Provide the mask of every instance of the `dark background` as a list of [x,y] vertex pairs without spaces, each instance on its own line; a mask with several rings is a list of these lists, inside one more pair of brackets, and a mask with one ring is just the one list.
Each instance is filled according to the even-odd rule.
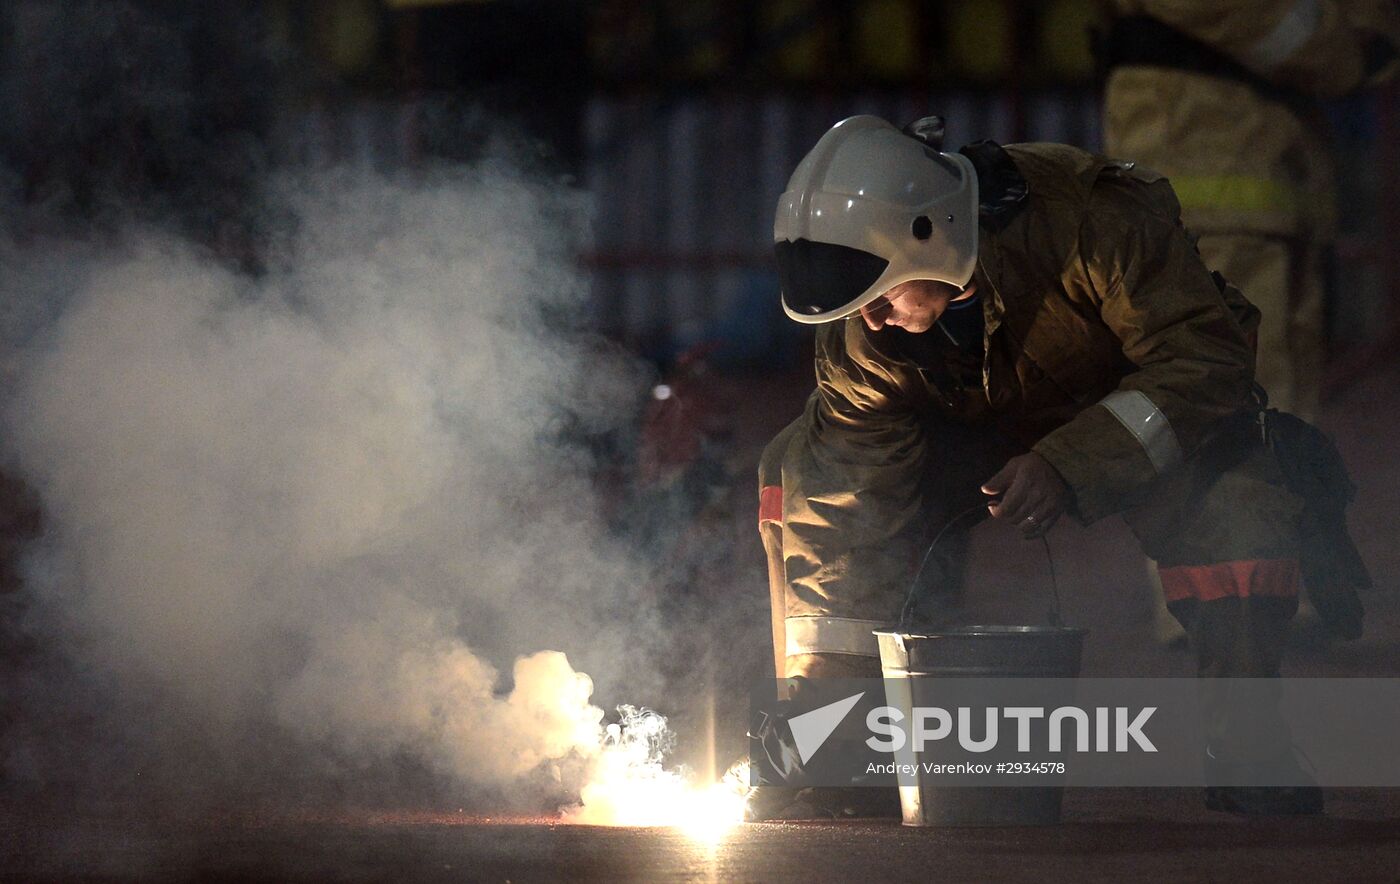
[[[346,165],[407,174],[440,160],[471,160],[502,144],[524,165],[594,196],[594,240],[578,259],[592,274],[589,314],[574,319],[649,362],[675,395],[649,410],[630,438],[598,440],[600,487],[614,490],[613,518],[668,563],[654,577],[663,607],[695,623],[668,674],[716,696],[715,686],[740,682],[769,665],[766,585],[755,523],[754,465],[766,439],[797,413],[810,386],[809,330],[782,317],[770,255],[772,208],[795,162],[831,123],[855,113],[876,113],[899,123],[933,112],[947,116],[949,148],[977,139],[1063,141],[1094,150],[1101,144],[1098,84],[1088,47],[1092,0],[602,0],[484,0],[480,2],[329,0],[8,3],[0,13],[0,190],[27,210],[16,236],[32,238],[80,224],[88,231],[139,221],[174,225],[229,264],[257,274],[274,218],[259,209],[256,186],[272,168]],[[1329,105],[1340,157],[1343,231],[1332,273],[1332,352],[1323,425],[1337,437],[1361,488],[1352,526],[1382,588],[1366,641],[1339,648],[1303,643],[1293,671],[1316,675],[1397,674],[1394,517],[1399,483],[1391,447],[1400,397],[1395,350],[1400,338],[1398,88],[1392,88]],[[1118,522],[1058,529],[1054,547],[1069,620],[1093,627],[1085,667],[1087,674],[1185,675],[1192,666],[1184,652],[1157,648],[1149,637],[1141,556]],[[1043,555],[994,525],[977,533],[971,581],[990,611],[1003,604],[1022,618],[1040,616],[1046,573]],[[743,697],[724,707],[673,709],[692,764],[721,763],[743,749]],[[7,480],[0,514],[4,593],[21,592],[14,564],[25,543],[42,533],[43,516],[24,487]],[[17,668],[35,649],[1,621],[5,665]],[[715,737],[696,758],[687,737],[708,731]]]
[[[1095,16],[1094,0],[783,0],[650,0],[486,0],[482,2],[331,0],[197,4],[151,1],[107,3],[17,3],[4,16],[7,119],[0,145],[23,198],[91,216],[117,203],[180,211],[191,230],[239,261],[258,260],[254,213],[240,203],[243,187],[273,163],[347,164],[407,170],[436,158],[470,159],[508,120],[520,137],[512,148],[523,161],[568,178],[596,196],[596,242],[580,259],[594,271],[594,326],[664,367],[697,344],[714,343],[711,361],[725,368],[769,372],[799,365],[804,330],[782,320],[768,248],[772,206],[796,160],[832,122],[855,113],[877,113],[900,123],[934,111],[947,117],[950,149],[975,139],[1064,141],[1091,149],[1100,147],[1099,96],[1087,31]],[[1340,158],[1344,234],[1335,251],[1332,316],[1334,364],[1327,388],[1335,393],[1356,382],[1397,339],[1394,194],[1400,179],[1394,88],[1329,105]],[[58,46],[32,49],[35,31],[62,34]]]

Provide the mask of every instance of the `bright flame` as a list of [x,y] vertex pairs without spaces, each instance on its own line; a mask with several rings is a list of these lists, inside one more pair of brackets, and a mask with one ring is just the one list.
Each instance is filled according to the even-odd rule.
[[736,790],[729,782],[722,781],[705,787],[695,787],[690,790],[682,804],[676,826],[692,839],[708,843],[715,843],[723,839],[733,827],[742,822],[747,801],[745,791]]
[[720,783],[696,784],[681,772],[664,769],[662,759],[671,746],[672,736],[664,717],[652,711],[621,706],[622,721],[607,728],[589,780],[580,793],[581,805],[566,813],[565,822],[617,826],[673,826],[698,841],[714,843],[722,839],[728,831],[743,820],[748,789],[745,777],[732,769]]

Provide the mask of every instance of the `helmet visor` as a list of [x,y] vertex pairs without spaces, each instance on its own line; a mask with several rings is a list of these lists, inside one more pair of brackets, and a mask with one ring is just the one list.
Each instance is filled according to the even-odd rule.
[[791,312],[805,316],[832,314],[831,319],[841,318],[845,313],[842,309],[856,301],[881,277],[890,263],[885,259],[859,249],[839,245],[799,239],[775,242],[775,254],[783,302]]

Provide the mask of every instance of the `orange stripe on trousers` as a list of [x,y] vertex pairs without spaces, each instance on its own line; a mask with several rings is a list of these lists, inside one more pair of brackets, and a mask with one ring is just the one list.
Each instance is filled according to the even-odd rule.
[[760,492],[759,521],[760,526],[767,522],[776,522],[781,523],[783,519],[783,491],[781,486],[772,485],[762,487]]
[[1296,559],[1269,559],[1265,560],[1241,560],[1208,565],[1161,568],[1159,572],[1166,600],[1170,602],[1192,598],[1209,601],[1230,597],[1271,597],[1292,598],[1298,596],[1301,582],[1299,564]]

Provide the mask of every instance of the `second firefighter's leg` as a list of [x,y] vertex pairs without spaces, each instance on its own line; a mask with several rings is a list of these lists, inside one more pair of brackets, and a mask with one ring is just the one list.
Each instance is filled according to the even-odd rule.
[[[1235,679],[1277,679],[1288,625],[1296,609],[1302,579],[1296,554],[1301,502],[1285,487],[1272,453],[1240,432],[1240,445],[1230,451],[1217,444],[1164,482],[1155,503],[1129,514],[1128,520],[1150,556],[1158,562],[1165,597],[1173,614],[1182,622],[1198,658],[1202,708],[1207,740],[1207,775],[1221,771],[1220,781],[1234,782],[1253,770],[1266,779],[1272,771],[1294,771],[1290,731],[1278,706],[1276,681],[1241,689]],[[1312,813],[1320,810],[1321,794],[1314,788],[1226,788],[1209,789],[1206,802],[1217,809],[1264,814]]]

